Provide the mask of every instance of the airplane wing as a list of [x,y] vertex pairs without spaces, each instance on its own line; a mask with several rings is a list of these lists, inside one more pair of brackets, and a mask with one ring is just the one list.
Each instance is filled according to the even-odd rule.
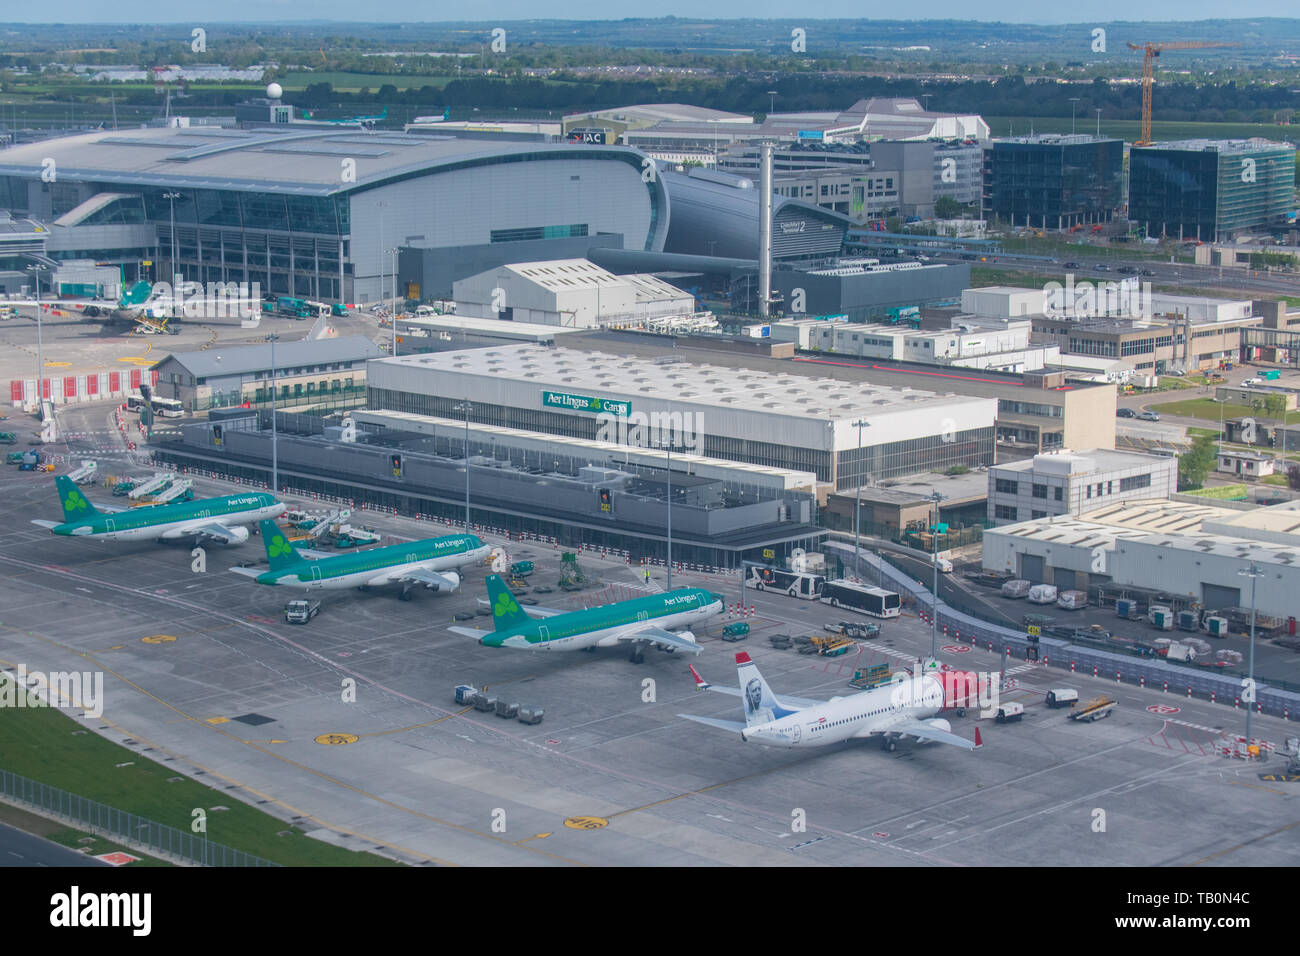
[[746,725],[742,723],[738,722],[692,715],[678,714],[677,716],[688,720],[729,731],[739,733],[745,729]]
[[303,548],[296,548],[299,555],[312,560],[317,560],[325,558],[337,556],[338,552],[333,552]]
[[404,582],[414,582],[430,586],[442,591],[454,591],[459,585],[459,577],[451,577],[423,568],[416,568],[404,572],[399,576],[393,579]]
[[214,539],[227,544],[240,544],[248,539],[249,534],[246,528],[230,528],[217,522],[210,522],[200,525],[187,526],[181,534],[185,535],[197,535]]
[[[783,708],[791,710],[804,709],[824,705],[826,701],[800,698],[782,694],[777,697],[777,704]],[[739,687],[723,686],[714,685],[704,680],[692,666],[690,666],[691,672],[696,681],[698,689],[709,690],[735,697],[743,697],[743,692]]]
[[[531,618],[543,618],[566,613],[563,609],[550,608],[537,605],[531,605],[521,604],[521,609]],[[483,607],[490,607],[490,602],[485,599],[480,598],[477,603]]]
[[478,639],[488,636],[494,632],[463,626],[450,626],[447,630],[461,635]]
[[633,632],[628,632],[619,637],[619,641],[646,641],[669,648],[687,650],[697,655],[703,650],[695,641],[658,627],[647,627]]
[[60,522],[41,519],[32,519],[31,523],[47,529],[53,529],[59,526]]
[[261,569],[245,567],[232,567],[229,570],[235,573],[243,575],[251,578],[255,578],[264,573]]
[[976,741],[972,741],[950,732],[944,731],[918,720],[910,719],[901,719],[890,724],[872,729],[866,735],[881,732],[895,733],[911,735],[923,739],[953,745],[969,750],[975,750],[980,744]]

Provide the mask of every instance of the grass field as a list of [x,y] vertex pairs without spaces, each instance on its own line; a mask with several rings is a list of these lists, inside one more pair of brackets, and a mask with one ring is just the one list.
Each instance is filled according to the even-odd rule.
[[1207,487],[1183,492],[1185,494],[1217,500],[1233,500],[1245,498],[1248,494],[1248,486],[1244,484],[1227,484]]
[[67,826],[61,823],[9,805],[0,804],[0,822],[15,828],[74,850],[84,852],[89,856],[96,856],[111,852],[120,851],[140,858],[136,861],[125,865],[133,868],[148,867],[169,867],[175,864],[149,856],[117,842]]
[[354,866],[398,866],[403,865],[374,854],[355,852],[307,837],[303,832],[232,797],[228,792],[207,787],[143,756],[140,752],[120,746],[82,729],[69,717],[52,708],[27,707],[8,709],[0,727],[0,766],[13,772],[182,830],[190,829],[193,809],[206,809],[208,840],[285,865]]

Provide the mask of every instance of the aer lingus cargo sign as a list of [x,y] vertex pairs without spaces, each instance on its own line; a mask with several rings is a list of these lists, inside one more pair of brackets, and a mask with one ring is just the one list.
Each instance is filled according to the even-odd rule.
[[544,406],[564,408],[574,411],[596,414],[607,414],[625,418],[631,414],[631,402],[619,401],[595,397],[582,396],[550,391],[543,391],[542,400]]

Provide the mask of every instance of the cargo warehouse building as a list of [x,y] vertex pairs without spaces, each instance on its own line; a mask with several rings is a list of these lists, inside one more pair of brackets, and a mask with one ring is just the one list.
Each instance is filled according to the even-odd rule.
[[[796,548],[814,551],[825,532],[816,526],[815,478],[811,473],[753,466],[674,451],[669,475],[667,450],[646,449],[472,423],[467,441],[472,523],[556,539],[564,546],[583,544],[629,552],[630,557],[666,560],[670,495],[673,561],[719,567],[739,567],[744,559],[761,559],[765,550],[783,557]],[[385,411],[355,413],[355,435],[312,415],[278,414],[278,465],[282,487],[442,519],[456,527],[465,520],[466,432],[460,420]],[[206,468],[259,483],[269,481],[272,440],[269,411],[183,426],[177,439],[154,446],[160,459],[173,465]]]
[[[721,460],[814,473],[818,482],[853,488],[868,474],[878,479],[961,466],[986,466],[993,463],[996,400],[889,387],[670,360],[666,362],[571,349],[525,345],[385,358],[369,363],[367,408],[455,419],[465,416],[456,406],[469,401],[468,421],[593,440],[608,438],[617,421],[627,421],[628,429],[613,440],[636,444],[641,437],[671,439],[674,448]],[[858,421],[863,420],[860,457]]]
[[[179,271],[188,281],[258,283],[263,294],[291,295],[332,302],[367,302],[390,292],[395,250],[406,247],[428,250],[423,260],[429,273],[454,279],[508,262],[585,256],[594,242],[647,251],[661,251],[668,227],[668,198],[659,179],[642,180],[646,156],[625,147],[511,142],[289,126],[251,130],[204,127],[97,132],[19,146],[0,153],[0,208],[50,226],[44,250],[51,259],[87,258],[123,266],[126,279],[168,279]],[[46,183],[47,160],[53,160],[57,179]],[[397,290],[420,299],[420,288]]]

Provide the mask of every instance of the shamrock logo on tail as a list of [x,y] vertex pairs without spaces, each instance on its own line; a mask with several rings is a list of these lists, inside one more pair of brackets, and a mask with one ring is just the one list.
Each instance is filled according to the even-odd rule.
[[497,597],[494,608],[494,615],[501,616],[518,611],[518,605],[510,595],[505,593],[501,593]]
[[276,535],[268,547],[268,555],[272,558],[289,555],[291,550],[290,546],[286,540],[282,535]]
[[77,490],[73,488],[63,502],[65,510],[70,513],[85,510],[88,505],[87,499]]

